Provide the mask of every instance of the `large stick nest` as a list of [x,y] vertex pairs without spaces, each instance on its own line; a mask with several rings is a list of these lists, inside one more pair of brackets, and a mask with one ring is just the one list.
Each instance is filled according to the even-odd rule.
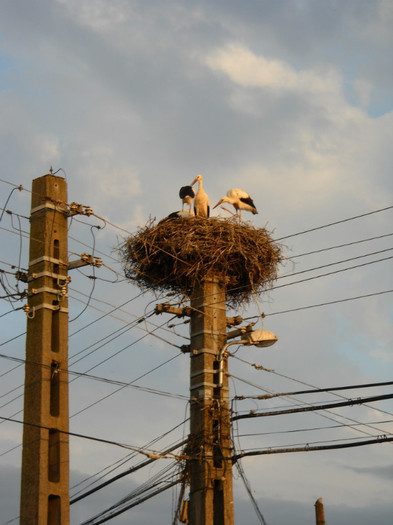
[[269,288],[277,277],[277,266],[282,261],[281,246],[273,241],[266,229],[253,227],[247,223],[239,223],[237,219],[205,218],[198,217],[186,218],[162,219],[156,226],[152,220],[124,242],[120,250],[122,255],[126,277],[134,281],[143,288],[147,287],[157,291],[165,291],[189,295],[196,284],[200,283],[209,276],[215,275],[226,285],[227,301],[230,306],[236,306],[249,301],[253,293],[260,293]]

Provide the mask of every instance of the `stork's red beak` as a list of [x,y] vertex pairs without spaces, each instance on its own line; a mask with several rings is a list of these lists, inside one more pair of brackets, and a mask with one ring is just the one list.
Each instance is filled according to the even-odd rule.
[[214,209],[218,206],[223,202],[223,199],[219,199],[221,200],[212,208]]

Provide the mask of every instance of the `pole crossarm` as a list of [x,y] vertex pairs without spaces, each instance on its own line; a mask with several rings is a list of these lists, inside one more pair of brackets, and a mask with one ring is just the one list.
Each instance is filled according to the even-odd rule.
[[[174,315],[180,318],[186,317],[191,317],[193,309],[191,306],[181,307],[175,307],[166,302],[167,303],[160,303],[156,305],[155,310],[156,315],[163,313],[169,313]],[[233,317],[226,317],[226,327],[232,327],[240,324],[243,322],[243,318],[240,316]],[[238,335],[245,332],[241,330]]]

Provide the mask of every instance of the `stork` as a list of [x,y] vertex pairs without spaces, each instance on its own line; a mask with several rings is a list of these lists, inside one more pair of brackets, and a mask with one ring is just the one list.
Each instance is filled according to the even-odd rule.
[[198,174],[192,183],[192,187],[197,181],[199,183],[198,187],[198,191],[195,198],[194,205],[195,216],[205,217],[209,217],[210,213],[209,198],[207,194],[203,188],[203,178],[201,174]]
[[182,186],[179,191],[179,196],[182,201],[182,205],[181,216],[185,215],[184,214],[184,206],[186,203],[189,207],[189,211],[188,213],[190,216],[191,212],[191,207],[193,202],[195,198],[195,192],[192,186]]
[[227,195],[221,198],[220,201],[213,207],[215,208],[224,202],[229,203],[233,205],[236,211],[236,215],[241,219],[241,210],[245,210],[250,212],[254,214],[259,214],[255,206],[253,201],[247,192],[238,188],[234,188],[227,191]]

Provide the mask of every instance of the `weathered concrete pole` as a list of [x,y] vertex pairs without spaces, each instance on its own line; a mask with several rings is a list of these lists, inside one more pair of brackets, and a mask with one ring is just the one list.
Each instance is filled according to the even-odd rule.
[[[190,413],[191,414],[189,452],[192,457],[190,461],[190,498],[189,525],[234,525],[232,478],[232,471],[228,377],[224,374],[222,389],[218,387],[218,376],[219,368],[218,355],[226,341],[226,324],[225,285],[213,276],[194,288],[191,299],[191,343],[190,348],[191,370],[190,392],[191,404]],[[225,361],[224,370],[228,369]]]
[[49,174],[34,180],[32,185],[29,278],[29,307],[27,324],[22,467],[20,525],[69,525],[69,480],[68,391],[67,358],[68,350],[68,308],[66,292],[67,282],[67,188],[65,179]]
[[316,501],[315,505],[316,517],[316,525],[325,525],[324,507],[322,502],[322,498],[320,498]]

